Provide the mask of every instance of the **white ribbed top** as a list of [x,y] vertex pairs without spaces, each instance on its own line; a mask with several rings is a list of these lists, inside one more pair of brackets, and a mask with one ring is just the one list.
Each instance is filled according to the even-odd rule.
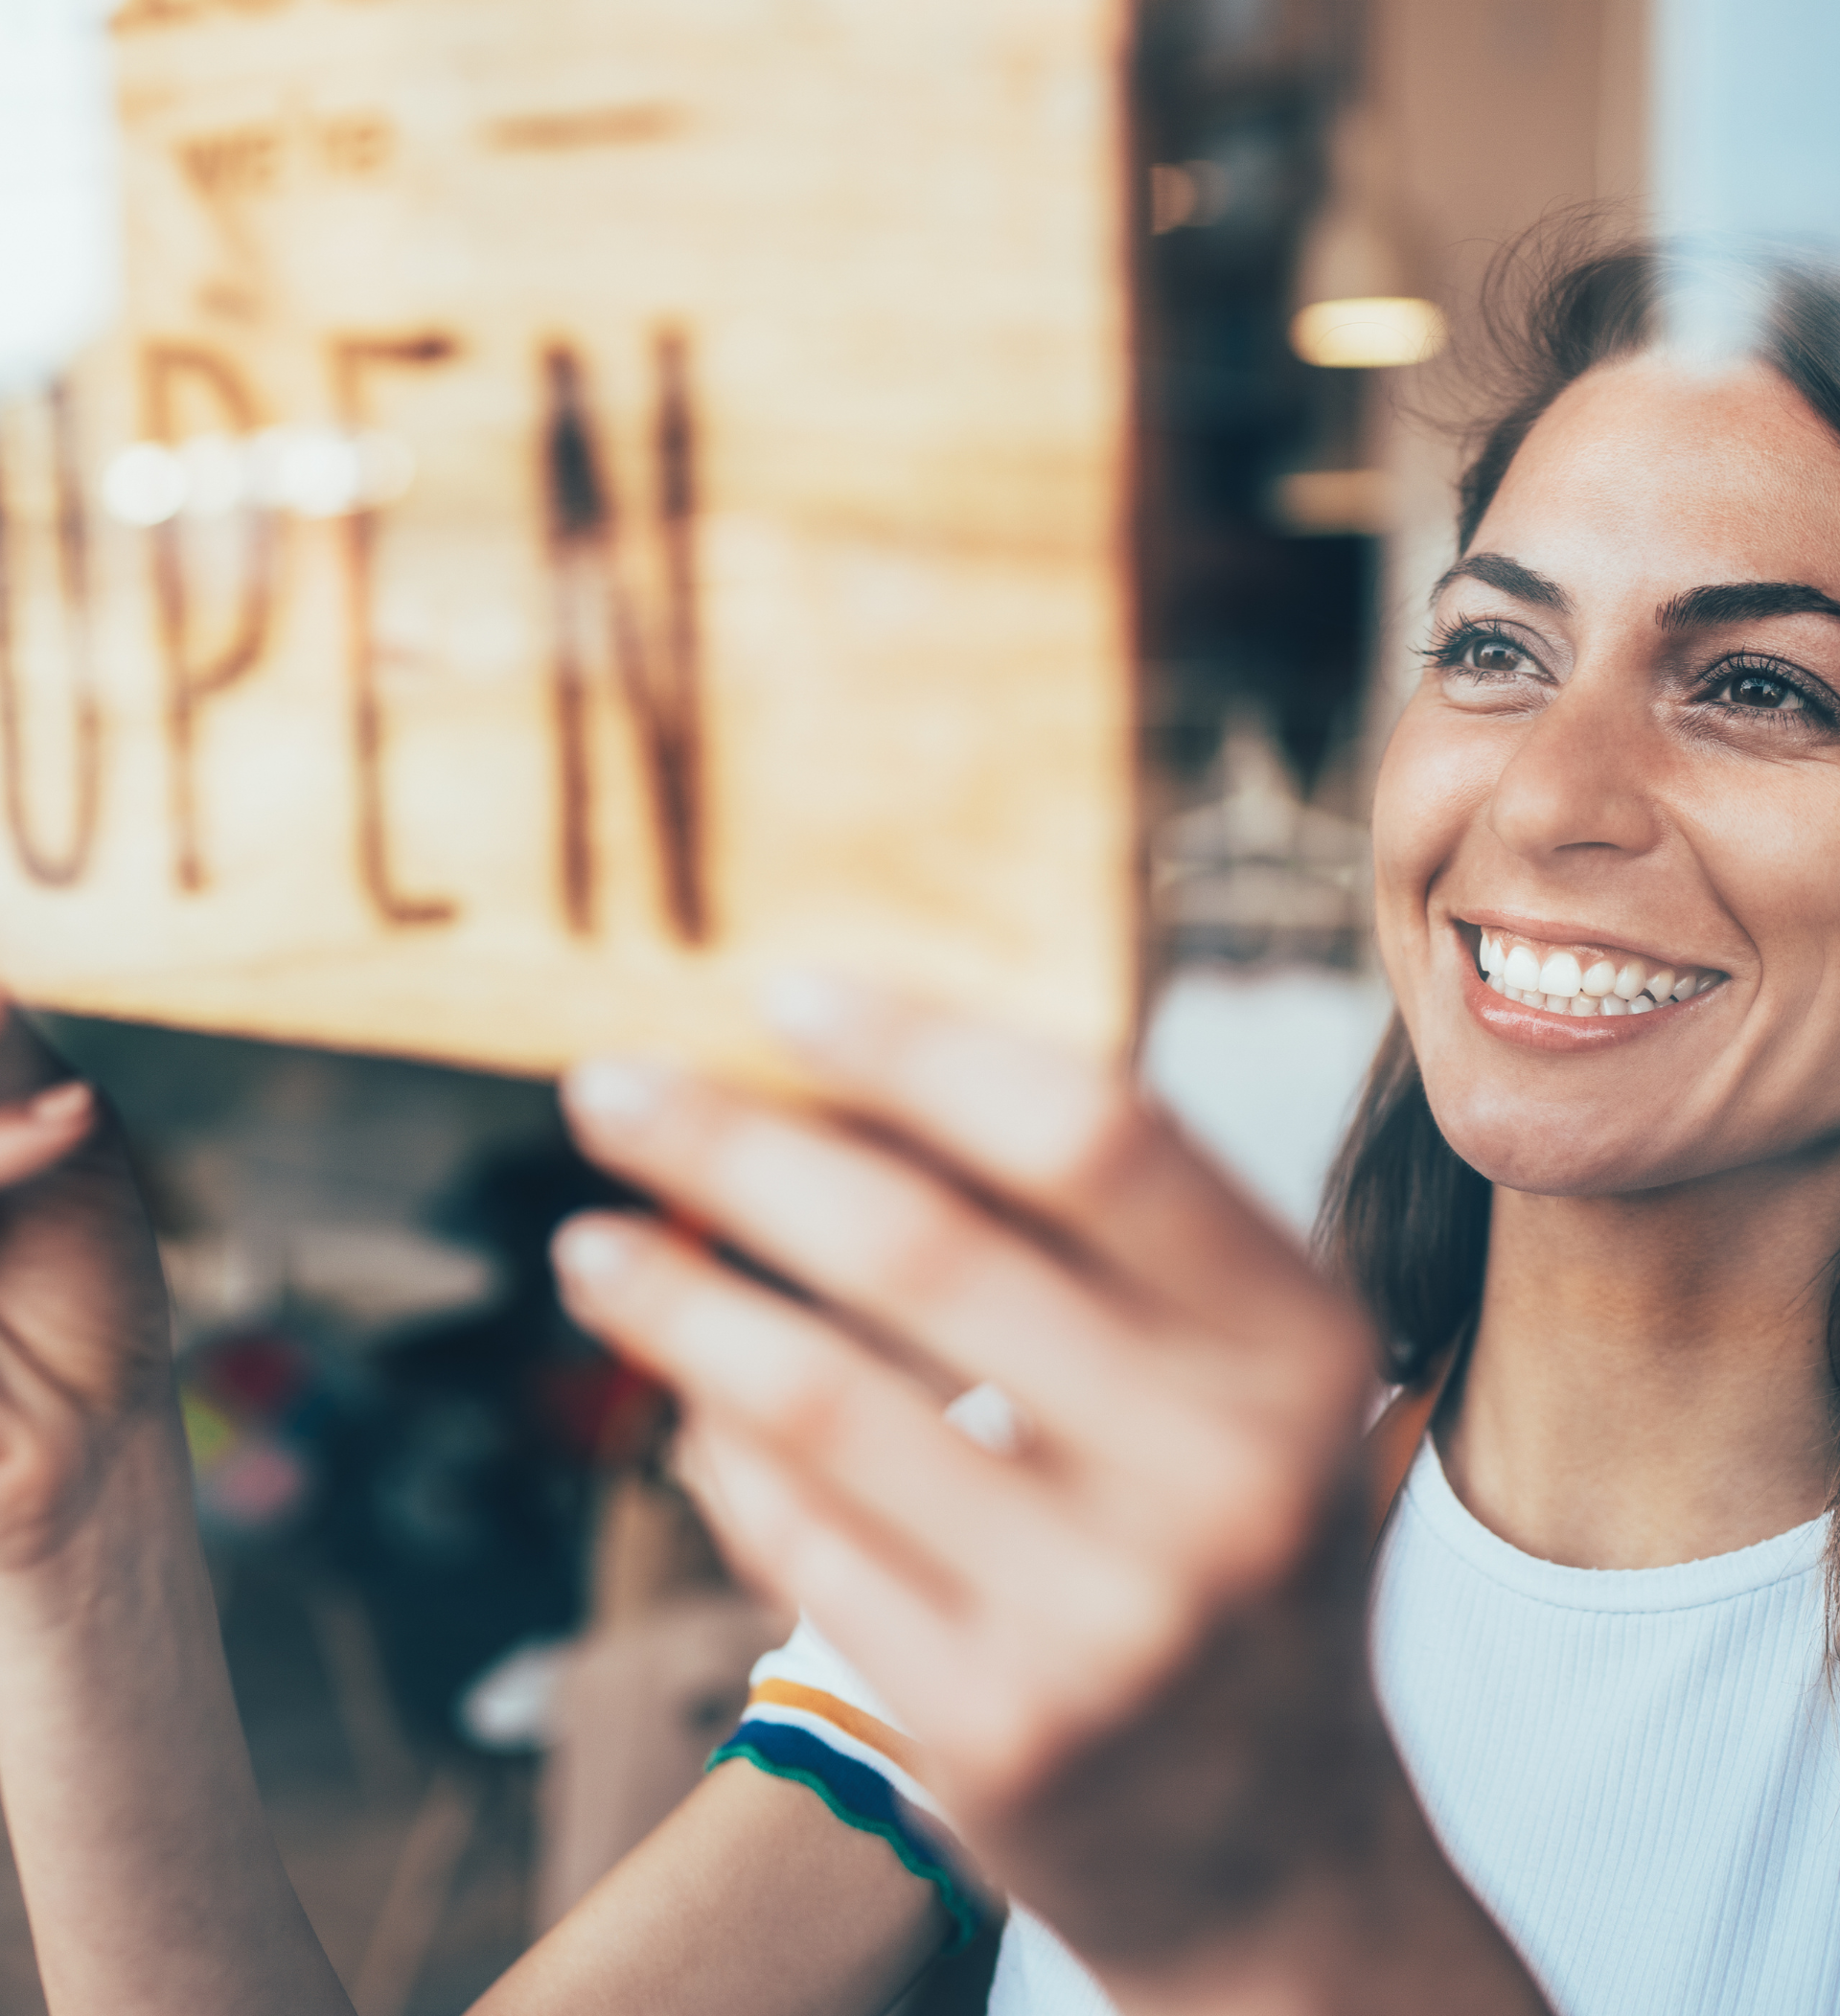
[[1833,2016],[1840,2008],[1840,1712],[1822,1677],[1824,1519],[1727,1556],[1653,1569],[1599,1571],[1560,1567],[1524,1554],[1483,1527],[1456,1500],[1429,1441],[1416,1461],[1380,1556],[1372,1620],[1373,1671],[1383,1708],[1427,1814],[1452,1861],[1526,1957],[1563,2016]]

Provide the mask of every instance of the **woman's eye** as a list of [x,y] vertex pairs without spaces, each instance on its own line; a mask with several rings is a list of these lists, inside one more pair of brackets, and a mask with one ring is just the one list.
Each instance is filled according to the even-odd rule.
[[1760,672],[1747,672],[1734,675],[1720,684],[1713,698],[1738,708],[1782,712],[1803,711],[1806,703],[1801,694],[1784,680]]
[[1463,652],[1462,664],[1483,674],[1499,675],[1512,674],[1521,670],[1527,663],[1525,653],[1508,642],[1498,638],[1480,638],[1473,641]]
[[1424,653],[1431,666],[1442,674],[1446,693],[1459,703],[1490,706],[1525,704],[1530,697],[1530,686],[1545,686],[1546,676],[1534,653],[1507,632],[1484,625],[1460,622],[1437,635]]

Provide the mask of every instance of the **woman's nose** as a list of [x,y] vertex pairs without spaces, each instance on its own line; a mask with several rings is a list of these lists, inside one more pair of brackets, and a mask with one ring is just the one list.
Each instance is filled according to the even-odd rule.
[[1662,827],[1655,793],[1664,754],[1648,708],[1628,692],[1627,676],[1606,676],[1581,665],[1523,733],[1497,778],[1489,806],[1489,825],[1508,849],[1529,859],[1542,859],[1573,850],[1641,854],[1654,845]]

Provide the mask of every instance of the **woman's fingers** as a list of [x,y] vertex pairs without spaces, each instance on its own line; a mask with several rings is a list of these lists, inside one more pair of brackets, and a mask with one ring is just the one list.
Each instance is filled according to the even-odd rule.
[[911,1342],[966,1386],[992,1380],[1019,1402],[1050,1451],[1076,1452],[1094,1479],[1112,1471],[1131,1520],[1129,1465],[1105,1464],[1107,1451],[1162,1447],[1172,1470],[1204,1462],[1215,1429],[1190,1402],[1232,1403],[1338,1446],[1350,1429],[1365,1370],[1360,1331],[1350,1317],[1288,1259],[1284,1296],[1260,1323],[1247,1318],[1254,1284],[1225,1301],[1209,1330],[1163,1320],[1149,1294],[1122,1300],[1095,1271],[994,1213],[914,1159],[676,1073],[605,1061],[572,1072],[564,1095],[579,1141],[594,1158],[681,1204],[784,1273]]
[[[1109,1440],[1070,1465],[991,1455],[944,1419],[931,1394],[813,1312],[791,1304],[652,1225],[599,1216],[574,1220],[557,1238],[556,1256],[567,1306],[580,1322],[661,1373],[684,1398],[691,1419],[752,1449],[756,1465],[779,1471],[811,1523],[824,1524],[937,1611],[974,1621],[1005,1644],[1004,1670],[1028,1676],[1036,1647],[1085,1636],[1079,1673],[1039,1676],[1028,1691],[1046,1733],[1084,1720],[1095,1692],[1108,1700],[1145,1664],[1166,1657],[1189,1620],[1183,1607],[1254,1594],[1286,1570],[1314,1522],[1318,1478],[1292,1440],[1250,1414],[1185,1404],[1132,1407],[1142,1367],[1120,1358]],[[809,1607],[815,1594],[770,1542],[770,1583]],[[759,1531],[741,1532],[742,1561],[758,1571]]]
[[1028,1471],[981,1448],[945,1421],[934,1397],[903,1372],[871,1355],[818,1316],[748,1281],[653,1225],[599,1214],[570,1221],[556,1239],[556,1263],[570,1315],[670,1381],[691,1409],[794,1467],[862,1550],[876,1555],[943,1608],[977,1609],[998,1589],[1027,1588],[1027,1601],[1052,1608],[1080,1600],[1080,1590],[1060,1580],[1086,1572],[1065,1546],[1064,1522]]
[[685,1077],[603,1063],[580,1067],[567,1081],[564,1097],[578,1138],[594,1158],[678,1203],[781,1271],[913,1342],[967,1386],[992,1379],[1017,1399],[1045,1436],[1083,1446],[1123,1426],[1138,1406],[1158,1405],[1155,1386],[1140,1381],[1120,1390],[1114,1359],[1125,1340],[1119,1318],[1093,1283],[924,1169],[889,1152]]
[[829,975],[799,974],[783,977],[767,997],[770,1019],[840,1100],[889,1124],[981,1180],[1072,1231],[1123,1275],[1207,1320],[1230,1313],[1244,1340],[1295,1339],[1299,1290],[1329,1309],[1294,1241],[1134,1091],[1118,1071],[1049,1044],[953,1013],[928,1009]]
[[0,1191],[24,1182],[53,1167],[90,1134],[97,1115],[97,1103],[89,1085],[73,1079],[51,1087],[24,1101],[0,1107]]

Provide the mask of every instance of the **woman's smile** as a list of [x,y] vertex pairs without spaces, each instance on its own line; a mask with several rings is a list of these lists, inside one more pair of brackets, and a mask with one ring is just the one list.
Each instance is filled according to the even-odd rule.
[[1455,928],[1465,955],[1461,982],[1464,1003],[1485,1029],[1508,1042],[1542,1049],[1598,1049],[1672,1022],[1686,1004],[1703,997],[1729,979],[1727,974],[1682,957],[1641,953],[1592,931],[1478,914],[1459,922]]
[[[1464,961],[1460,983],[1464,1005],[1476,1020],[1493,1036],[1523,1047],[1558,1052],[1596,1052],[1650,1036],[1673,1025],[1700,1001],[1697,995],[1658,1002],[1644,992],[1628,1000],[1612,995],[1599,999],[1580,994],[1571,997],[1507,988],[1499,974],[1484,974],[1473,961]],[[1710,975],[1705,986],[1708,992],[1720,982]]]

